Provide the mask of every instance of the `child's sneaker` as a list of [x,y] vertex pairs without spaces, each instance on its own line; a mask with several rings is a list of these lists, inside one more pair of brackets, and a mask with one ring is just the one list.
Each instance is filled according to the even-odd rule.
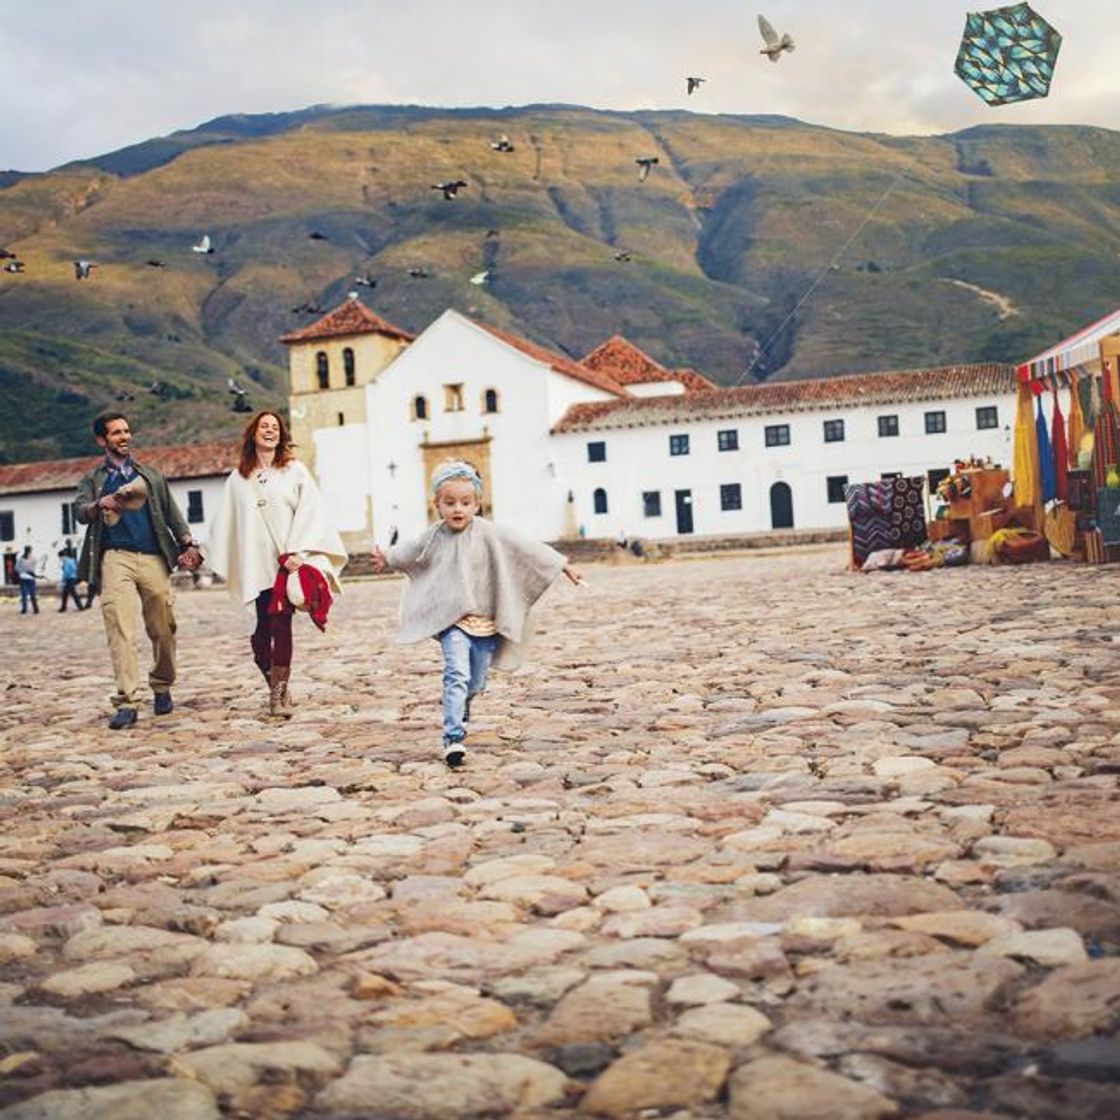
[[443,751],[445,763],[452,769],[458,769],[464,765],[466,754],[463,741],[449,740],[444,743]]

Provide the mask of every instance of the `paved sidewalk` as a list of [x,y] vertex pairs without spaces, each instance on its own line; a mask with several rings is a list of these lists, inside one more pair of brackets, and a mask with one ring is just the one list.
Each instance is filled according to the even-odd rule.
[[1011,1117],[1086,1120],[1115,1116],[1120,1062],[1120,579],[1113,569],[1060,565],[867,576],[847,573],[841,549],[587,569],[588,590],[558,585],[545,601],[528,671],[495,676],[475,707],[467,769],[452,774],[439,761],[439,647],[390,644],[401,584],[390,579],[349,585],[327,636],[297,618],[293,721],[269,724],[264,687],[248,656],[247,628],[220,591],[179,596],[180,675],[172,715],[108,731],[109,660],[98,610],[24,618],[0,603],[4,664],[0,767],[0,1120],[206,1120],[210,1118],[727,1117],[743,1120]]

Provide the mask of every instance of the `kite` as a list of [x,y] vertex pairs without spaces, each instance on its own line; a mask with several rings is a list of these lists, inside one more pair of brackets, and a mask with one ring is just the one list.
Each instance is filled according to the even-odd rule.
[[1060,33],[1052,27],[1025,2],[1013,6],[968,14],[954,71],[987,105],[996,106],[1047,96],[1062,40]]

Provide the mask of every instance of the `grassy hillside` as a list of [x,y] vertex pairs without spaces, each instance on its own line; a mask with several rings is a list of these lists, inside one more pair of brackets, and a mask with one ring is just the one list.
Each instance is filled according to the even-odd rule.
[[[228,376],[253,380],[253,403],[284,403],[285,356],[277,336],[313,318],[292,310],[305,303],[332,306],[368,271],[378,282],[361,297],[392,322],[419,331],[449,305],[577,356],[619,330],[667,365],[689,365],[726,384],[743,378],[761,342],[768,346],[749,378],[796,377],[957,361],[1019,360],[1116,305],[1120,217],[1120,133],[1092,128],[991,126],[943,137],[901,138],[837,132],[781,118],[603,113],[560,105],[501,111],[363,108],[226,118],[50,173],[0,180],[0,245],[21,255],[27,273],[0,277],[0,457],[9,460],[86,451],[82,416],[132,390],[150,443],[154,438],[202,438],[238,427],[225,387]],[[449,203],[430,184],[463,177],[470,186]],[[71,261],[81,256],[98,262],[91,281],[75,282]],[[660,159],[645,183],[637,182],[636,156]],[[217,251],[204,257],[189,248],[206,231]],[[517,150],[496,154],[489,142],[504,132]],[[489,268],[492,283],[474,287],[468,277]],[[425,280],[407,274],[417,264],[433,273]],[[153,379],[165,385],[164,396],[147,393]]]

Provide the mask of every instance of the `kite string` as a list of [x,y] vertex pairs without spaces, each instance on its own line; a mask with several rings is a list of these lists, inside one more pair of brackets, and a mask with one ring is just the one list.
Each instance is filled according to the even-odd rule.
[[885,202],[904,176],[902,172],[898,172],[881,196],[869,209],[859,225],[842,246],[822,269],[787,315],[756,351],[750,363],[735,382],[733,387],[738,386],[753,370],[761,358],[837,261],[840,259]]

